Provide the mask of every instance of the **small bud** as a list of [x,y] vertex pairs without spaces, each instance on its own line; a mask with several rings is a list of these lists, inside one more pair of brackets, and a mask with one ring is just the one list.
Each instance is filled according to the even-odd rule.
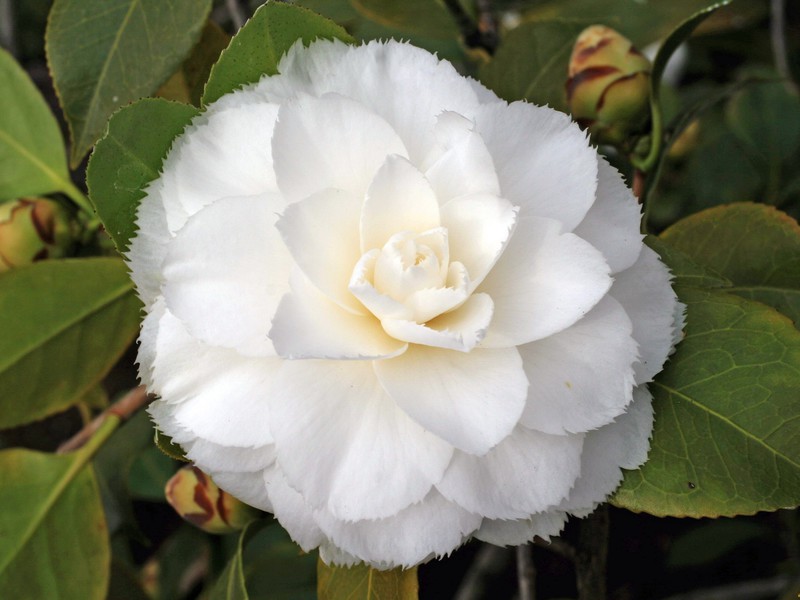
[[27,265],[39,260],[64,256],[73,241],[68,214],[57,202],[41,198],[22,198],[0,203],[0,272]]
[[567,87],[567,98],[572,115],[580,125],[587,128],[598,143],[620,144],[631,134],[641,133],[649,117],[649,83],[651,66],[649,60],[635,49],[630,41],[612,29],[604,26],[594,25],[584,30],[578,37],[570,59]]
[[223,534],[243,529],[245,525],[259,516],[260,511],[240,501],[222,490],[201,470],[189,464],[176,472],[165,485],[166,499],[181,517],[208,533]]

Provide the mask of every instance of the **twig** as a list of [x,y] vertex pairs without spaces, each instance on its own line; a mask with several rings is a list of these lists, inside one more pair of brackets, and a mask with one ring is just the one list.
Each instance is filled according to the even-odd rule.
[[796,580],[792,580],[791,576],[783,574],[772,578],[742,582],[713,588],[708,588],[671,596],[663,600],[764,600],[775,597],[775,595],[788,590],[790,585],[800,583]]
[[517,545],[516,552],[517,576],[518,580],[519,596],[520,600],[535,600],[536,596],[535,582],[536,580],[536,572],[530,545]]
[[771,0],[770,30],[772,50],[776,69],[781,77],[785,79],[788,85],[794,87],[791,70],[787,58],[787,51],[785,33],[785,0]]
[[606,588],[606,570],[608,546],[609,524],[608,506],[603,505],[587,518],[580,523],[579,537],[576,555],[576,577],[579,600],[603,600],[607,597]]
[[14,8],[12,0],[0,0],[0,45],[9,51],[10,54],[15,57],[17,56],[17,48],[15,32]]
[[469,569],[463,579],[455,595],[453,600],[477,600],[485,597],[487,581],[504,570],[508,564],[511,556],[508,549],[484,543],[480,548]]
[[489,54],[493,54],[497,46],[498,40],[497,32],[491,12],[488,0],[483,0],[479,9],[479,22],[477,23],[466,13],[458,0],[443,0],[446,7],[455,21],[464,39],[464,43],[471,48],[481,48]]
[[225,4],[230,16],[236,30],[240,29],[246,21],[247,17],[238,0],[226,0]]
[[101,413],[73,436],[60,445],[57,450],[57,454],[63,454],[77,449],[83,446],[99,428],[109,414],[115,415],[122,421],[127,419],[141,408],[146,405],[149,399],[146,390],[144,386],[138,386],[129,392],[119,400]]
[[549,542],[537,537],[534,540],[534,544],[540,547],[547,549],[563,558],[573,562],[576,560],[576,552],[574,547],[560,538],[551,538]]

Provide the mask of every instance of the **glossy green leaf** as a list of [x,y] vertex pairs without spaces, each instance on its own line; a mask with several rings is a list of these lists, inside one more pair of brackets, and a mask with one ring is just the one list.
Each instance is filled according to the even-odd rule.
[[171,437],[165,434],[156,428],[154,430],[154,442],[157,448],[165,455],[175,460],[183,462],[190,462],[186,457],[182,448],[177,444],[173,442]]
[[0,148],[0,201],[28,195],[40,195],[65,189],[69,178],[61,133],[55,118],[43,98],[30,79],[9,53],[0,48]]
[[256,521],[251,523],[241,532],[235,553],[211,589],[208,600],[248,600],[249,596],[245,583],[243,564],[243,550],[250,538],[264,525],[264,521]]
[[459,31],[453,18],[442,2],[435,0],[351,0],[351,4],[360,14],[369,19],[384,26],[391,27],[410,34],[441,39],[455,38],[459,36]]
[[347,568],[326,565],[321,559],[318,563],[318,600],[416,600],[418,593],[417,568],[382,571],[374,569],[362,564]]
[[794,219],[769,206],[750,203],[743,203],[717,207],[698,213],[680,221],[663,233],[662,238],[667,245],[683,253],[696,262],[718,273],[733,283],[727,291],[767,304],[794,320],[795,324],[800,324],[800,227]]
[[673,246],[654,236],[647,236],[644,241],[648,246],[659,254],[664,262],[669,265],[673,274],[673,284],[678,285],[705,288],[725,288],[733,286],[731,282],[707,266],[702,266],[680,251]]
[[144,195],[142,188],[158,176],[164,159],[173,141],[198,112],[195,107],[159,99],[145,99],[121,110],[111,118],[106,134],[97,144],[89,162],[87,173],[87,182],[91,199],[106,229],[119,251],[124,252],[135,231],[136,212],[139,202]]
[[106,596],[110,558],[107,530],[96,481],[91,467],[86,467],[86,454],[81,452],[69,455],[53,455],[21,449],[11,449],[0,452],[0,561],[0,597],[14,599],[103,600]]
[[560,110],[566,110],[566,86],[569,58],[577,36],[591,21],[571,21],[550,20],[526,22],[509,32],[497,50],[492,60],[479,70],[479,79],[503,99],[510,101],[523,99],[539,105],[547,105]]
[[78,401],[101,380],[133,340],[138,331],[140,303],[135,296],[124,264],[120,259],[94,258],[44,261],[0,275],[0,376],[0,428],[11,427],[39,419],[64,409]]
[[102,133],[108,119],[116,109],[153,92],[179,67],[197,41],[210,11],[211,0],[55,0],[49,17],[46,35],[47,55],[55,86],[71,133],[72,142],[70,164],[76,166]]
[[287,3],[271,2],[260,7],[235,36],[212,69],[201,101],[206,105],[241,86],[258,81],[262,75],[277,73],[277,66],[281,58],[297,40],[302,39],[305,45],[318,38],[337,39],[352,43],[352,37],[340,26],[308,10]]
[[661,374],[648,386],[654,396],[655,424],[648,460],[640,470],[627,472],[622,485],[613,498],[615,505],[660,516],[731,516],[794,506],[800,503],[800,410],[796,396],[800,385],[800,333],[789,320],[767,306],[723,291],[678,288],[679,297],[688,306],[685,336]]
[[244,550],[243,565],[247,589],[253,598],[268,598],[272,600],[317,600],[316,588],[317,578],[317,559],[316,552],[304,553],[291,539],[286,531],[279,524],[275,523],[258,531],[248,542]]

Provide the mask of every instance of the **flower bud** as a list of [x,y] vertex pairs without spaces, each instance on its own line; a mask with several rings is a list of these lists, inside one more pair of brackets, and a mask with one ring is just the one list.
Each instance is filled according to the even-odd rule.
[[651,66],[649,60],[635,49],[629,40],[610,28],[598,25],[593,25],[584,30],[578,37],[570,59],[567,87],[567,99],[572,115],[581,126],[587,128],[598,143],[620,144],[631,134],[640,133],[646,124],[649,116],[649,82]]
[[57,258],[64,255],[72,242],[68,213],[56,202],[41,198],[21,198],[0,204],[0,273],[5,271],[47,258]]
[[196,467],[188,464],[176,472],[165,485],[166,499],[181,517],[208,533],[223,534],[243,529],[245,525],[259,516],[260,511],[245,504],[219,488],[206,474]]

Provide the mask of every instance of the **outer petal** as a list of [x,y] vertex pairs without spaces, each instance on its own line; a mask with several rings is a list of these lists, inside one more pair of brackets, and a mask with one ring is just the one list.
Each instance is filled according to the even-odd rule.
[[571,233],[561,234],[559,223],[549,219],[532,218],[519,221],[516,231],[502,256],[478,289],[489,294],[495,303],[495,314],[483,345],[489,348],[524,344],[547,337],[572,325],[585,315],[606,293],[611,285],[608,266],[600,252],[583,240]]
[[371,181],[387,156],[394,154],[408,156],[403,143],[387,122],[358,102],[337,94],[329,94],[320,99],[305,95],[282,105],[272,138],[275,172],[279,188],[288,201],[297,201],[329,188],[341,189],[358,198],[363,198]]
[[647,247],[643,247],[636,263],[630,268],[617,275],[610,294],[620,302],[633,322],[633,336],[640,346],[640,360],[634,366],[637,384],[649,382],[660,371],[675,342],[676,316],[680,316],[682,312],[680,304],[670,285],[671,275],[656,253]]
[[159,179],[148,185],[145,197],[140,201],[136,219],[137,233],[131,241],[126,258],[137,293],[146,307],[150,307],[160,293],[160,269],[167,252],[167,245],[171,237],[167,227],[166,214],[161,193],[163,185]]
[[344,310],[318,291],[301,272],[295,271],[291,278],[292,292],[284,297],[278,308],[269,334],[279,355],[288,359],[316,358],[351,359],[373,359],[394,356],[405,351],[407,344],[392,338],[385,333],[378,319],[371,315],[355,315]]
[[203,439],[198,439],[183,445],[186,452],[186,456],[202,470],[208,472],[219,472],[224,471],[234,473],[249,473],[262,470],[271,465],[275,460],[275,451],[273,443],[256,447],[235,447],[213,443]]
[[424,500],[407,508],[390,517],[376,520],[363,520],[353,523],[340,521],[326,511],[316,511],[315,516],[322,530],[334,544],[349,554],[356,556],[375,567],[383,569],[401,567],[410,567],[435,556],[444,556],[459,547],[481,523],[481,516],[470,513],[443,498],[436,490],[432,490]]
[[553,536],[557,536],[563,529],[567,519],[567,512],[554,510],[536,514],[527,519],[513,520],[484,519],[479,530],[473,536],[478,539],[499,546],[512,546],[525,544],[532,541],[537,536],[547,541]]
[[382,248],[391,237],[398,232],[407,231],[418,233],[440,226],[439,206],[432,188],[423,175],[407,160],[398,156],[389,156],[376,175],[369,188],[362,210],[360,223],[361,243],[361,252]]
[[273,512],[274,508],[270,499],[263,481],[263,470],[244,473],[223,471],[219,472],[208,471],[214,482],[224,491],[245,503],[267,512]]
[[634,399],[627,412],[619,416],[616,421],[602,428],[587,434],[581,459],[581,474],[569,496],[559,507],[577,516],[584,516],[590,513],[614,491],[622,480],[621,468],[635,469],[645,462],[649,448],[649,439],[652,431],[653,415],[651,396],[644,385],[634,389]]
[[491,519],[520,519],[545,510],[563,500],[579,475],[583,434],[555,436],[531,430],[518,426],[514,432],[484,456],[473,456],[457,450],[443,478],[436,486],[445,497],[470,511]]
[[[166,310],[159,322],[158,337],[155,350],[157,356],[150,391],[160,395],[165,403],[169,403],[170,418],[178,429],[224,446],[261,446],[272,442],[269,427],[270,418],[267,401],[272,381],[281,361],[274,358],[245,358],[233,350],[206,345],[189,335],[181,322]],[[177,436],[163,428],[180,443],[191,440],[191,436]],[[163,422],[151,412],[160,428]]]
[[499,258],[514,230],[517,214],[516,208],[508,201],[494,196],[484,195],[473,195],[452,200],[442,207],[442,224],[448,229],[451,261],[461,262],[466,268],[470,278],[472,290],[478,286]]
[[492,319],[493,305],[491,298],[486,294],[472,294],[461,307],[437,317],[424,324],[396,319],[385,319],[382,323],[384,330],[393,338],[411,343],[468,352],[474,348],[483,338]]
[[274,194],[243,198],[230,198],[218,201],[202,210],[190,219],[171,243],[163,267],[163,292],[169,309],[182,320],[192,335],[209,344],[235,349],[250,356],[274,356],[274,351],[267,335],[271,320],[281,296],[288,290],[288,278],[291,260],[275,227],[275,212],[282,202]]
[[520,422],[527,427],[554,434],[589,431],[608,423],[625,410],[632,398],[633,378],[633,364],[638,358],[637,346],[631,336],[632,325],[623,308],[613,298],[606,296],[590,313],[569,328],[539,341],[518,347],[530,385],[527,403]]
[[521,217],[534,216],[552,218],[562,223],[565,231],[572,231],[585,216],[594,201],[597,176],[596,151],[590,147],[586,134],[566,115],[552,109],[522,102],[498,103],[481,105],[476,117],[476,129],[482,136],[494,160],[501,187],[501,195],[521,207]]
[[383,391],[370,363],[363,361],[285,361],[272,389],[270,407],[279,464],[291,486],[300,492],[309,504],[316,508],[325,508],[338,518],[350,520],[382,518],[391,515],[422,499],[440,478],[452,455],[452,447],[426,431],[410,419]]
[[327,540],[315,520],[311,508],[300,494],[289,486],[279,465],[275,464],[264,472],[264,480],[276,517],[292,538],[304,551],[309,552]]
[[393,400],[420,425],[459,449],[472,454],[484,454],[508,435],[516,425],[524,406],[528,383],[522,368],[522,362],[515,348],[492,350],[476,349],[467,354],[421,346],[414,346],[401,356],[375,363],[375,370],[381,383]]
[[620,174],[603,158],[598,156],[598,174],[597,199],[583,220],[573,232],[586,240],[603,253],[613,274],[628,268],[634,264],[639,255],[642,245],[641,241],[643,237],[639,232],[641,217],[641,208],[633,194],[625,184]]
[[263,78],[256,88],[272,101],[296,97],[300,92],[318,96],[331,92],[342,94],[358,101],[385,119],[401,137],[414,164],[418,164],[434,143],[433,130],[437,117],[444,111],[452,111],[470,117],[479,103],[472,84],[457,72],[451,64],[440,60],[430,53],[405,43],[393,41],[384,42],[372,41],[361,47],[347,46],[340,42],[319,40],[305,51],[300,43],[292,47],[279,64],[280,76]]
[[247,90],[240,90],[222,98],[196,119],[175,142],[163,166],[161,197],[164,202],[169,230],[174,233],[182,227],[188,217],[219,198],[256,195],[277,191],[271,148],[268,141],[272,136],[278,112],[277,105],[265,103],[262,96]]
[[358,238],[360,211],[363,199],[339,190],[327,189],[301,201],[288,206],[277,223],[277,228],[296,263],[317,288],[343,307],[356,314],[365,314],[363,307],[354,297],[347,288],[353,269],[361,257]]

